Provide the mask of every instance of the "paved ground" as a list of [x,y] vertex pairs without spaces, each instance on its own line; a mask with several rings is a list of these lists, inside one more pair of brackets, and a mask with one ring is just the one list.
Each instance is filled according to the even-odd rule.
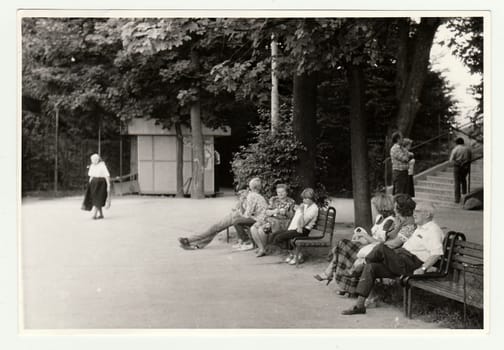
[[[251,252],[235,252],[224,241],[224,234],[202,251],[185,251],[179,248],[175,238],[204,228],[214,218],[225,214],[233,205],[233,197],[199,200],[133,196],[114,199],[111,210],[105,212],[106,220],[92,221],[88,212],[79,211],[81,198],[77,197],[51,200],[24,200],[22,208],[22,268],[24,317],[26,329],[137,328],[433,328],[438,325],[405,319],[399,309],[388,306],[368,310],[368,314],[349,317],[339,313],[353,304],[353,300],[337,296],[332,286],[326,287],[312,278],[313,274],[320,271],[326,262],[307,262],[298,269],[282,263],[280,256],[269,256],[259,259]],[[439,217],[441,225],[468,222],[477,226],[477,218],[481,221],[481,213],[462,212],[463,220],[450,218],[452,214],[442,212]],[[352,201],[338,200],[332,204],[338,209],[338,222],[352,222]],[[339,224],[338,238],[349,231],[348,225]]]

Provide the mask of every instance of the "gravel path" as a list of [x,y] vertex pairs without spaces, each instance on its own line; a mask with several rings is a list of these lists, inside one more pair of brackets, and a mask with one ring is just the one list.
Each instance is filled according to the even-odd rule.
[[[22,206],[22,235],[21,239],[24,321],[26,329],[63,329],[178,328],[434,328],[438,325],[404,318],[400,309],[389,306],[369,309],[367,315],[343,316],[339,313],[353,304],[353,300],[337,296],[333,286],[327,287],[311,278],[326,263],[309,261],[298,268],[284,264],[280,255],[256,258],[254,252],[234,252],[222,234],[204,250],[186,251],[179,248],[176,238],[202,229],[214,219],[227,213],[234,204],[233,197],[199,200],[152,197],[128,196],[114,199],[111,210],[105,212],[106,219],[95,221],[90,219],[90,213],[79,210],[81,198],[74,197],[50,200],[25,200]],[[342,209],[337,221],[351,221],[348,199],[334,204]]]

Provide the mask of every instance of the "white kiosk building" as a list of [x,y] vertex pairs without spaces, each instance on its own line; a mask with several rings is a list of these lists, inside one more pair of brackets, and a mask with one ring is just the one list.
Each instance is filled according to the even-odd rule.
[[[128,124],[127,133],[131,138],[131,146],[130,169],[132,174],[138,173],[138,193],[143,194],[176,194],[176,138],[174,129],[164,129],[152,119],[135,118]],[[205,171],[204,184],[205,194],[214,195],[215,169],[214,137],[230,136],[231,132],[229,128],[213,130],[203,126],[203,134],[205,145]],[[184,162],[183,168],[184,190],[189,186],[192,173],[192,162],[191,133],[190,129],[183,127],[182,132],[184,140],[183,158]]]

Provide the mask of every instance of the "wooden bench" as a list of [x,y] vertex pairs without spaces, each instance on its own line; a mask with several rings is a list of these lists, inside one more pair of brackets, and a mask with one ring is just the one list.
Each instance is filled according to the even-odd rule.
[[403,302],[405,315],[411,319],[412,299],[412,289],[417,288],[463,303],[463,313],[464,325],[466,322],[466,310],[468,305],[481,309],[483,308],[483,245],[465,241],[465,235],[459,232],[450,231],[447,235],[444,242],[444,253],[439,263],[437,272],[422,274],[424,275],[401,276],[400,281],[403,288]]
[[293,239],[293,243],[296,248],[296,267],[298,267],[299,255],[303,247],[332,247],[333,234],[336,216],[336,209],[332,207],[325,209],[320,209],[315,226],[307,237],[299,237]]

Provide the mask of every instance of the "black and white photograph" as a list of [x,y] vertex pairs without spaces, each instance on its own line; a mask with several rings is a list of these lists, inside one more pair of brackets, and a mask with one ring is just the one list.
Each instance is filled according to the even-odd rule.
[[380,12],[248,11],[171,12],[22,10],[18,12],[19,140],[19,329],[57,332],[143,330],[373,330],[488,331],[489,282],[487,217],[490,191],[487,123],[490,117],[484,77],[491,17],[486,11]]

